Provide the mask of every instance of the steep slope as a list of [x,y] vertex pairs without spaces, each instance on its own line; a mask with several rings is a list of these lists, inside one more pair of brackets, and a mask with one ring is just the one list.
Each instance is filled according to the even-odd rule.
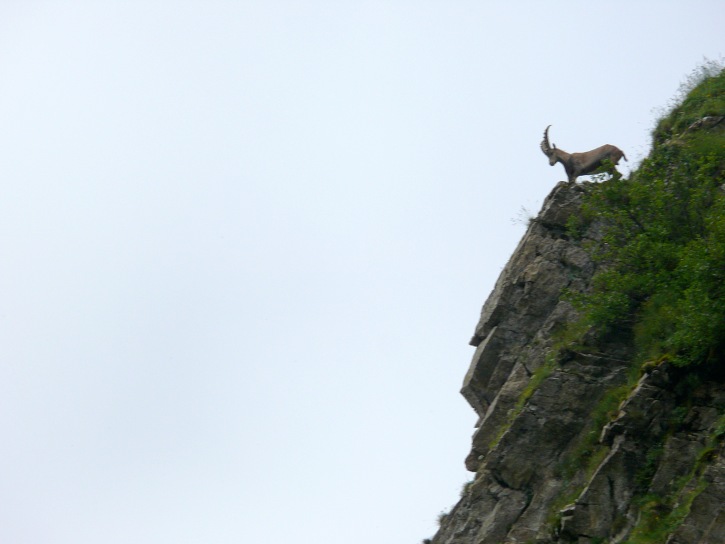
[[725,292],[725,109],[723,105],[725,71],[701,82],[657,129],[653,154],[629,180],[618,178],[597,183],[558,184],[547,198],[486,300],[471,343],[476,349],[461,392],[480,417],[465,466],[476,474],[451,512],[441,517],[440,531],[428,542],[438,544],[559,543],[629,543],[712,544],[725,542],[725,371]]

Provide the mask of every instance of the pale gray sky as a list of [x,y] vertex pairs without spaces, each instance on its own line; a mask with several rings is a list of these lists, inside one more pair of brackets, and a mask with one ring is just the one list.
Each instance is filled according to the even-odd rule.
[[484,300],[523,232],[523,222],[564,174],[560,164],[551,169],[538,147],[546,124],[559,148],[579,152],[609,142],[624,149],[633,165],[647,152],[653,120],[703,58],[722,58],[725,5],[720,1],[613,1],[602,7],[580,2],[389,1],[5,1],[0,4],[0,542],[14,544],[417,543],[435,532],[437,514],[454,503],[469,475],[463,467],[476,417],[457,392],[473,351],[467,344]]

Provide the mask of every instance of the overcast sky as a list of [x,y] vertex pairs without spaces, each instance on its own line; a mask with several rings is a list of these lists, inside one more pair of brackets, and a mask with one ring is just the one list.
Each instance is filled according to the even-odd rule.
[[561,165],[550,168],[538,145],[548,124],[554,144],[573,153],[608,143],[621,147],[630,159],[624,171],[647,154],[653,122],[703,58],[722,58],[725,3],[718,1],[561,2],[411,1],[67,1],[1,0],[0,13],[0,542],[11,544],[224,544],[231,543],[416,544],[435,533],[437,514],[453,505],[470,474],[463,469],[476,417],[458,392],[474,349],[467,345],[484,300],[542,200],[564,175]]

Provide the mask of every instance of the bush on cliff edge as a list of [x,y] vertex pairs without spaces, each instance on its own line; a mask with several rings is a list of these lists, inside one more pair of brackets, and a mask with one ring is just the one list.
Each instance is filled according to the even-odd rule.
[[586,222],[598,221],[602,227],[602,235],[589,246],[600,267],[589,293],[574,297],[586,324],[601,334],[632,334],[642,359],[667,359],[681,366],[725,362],[725,69],[706,78],[690,91],[655,130],[653,152],[627,180],[619,176],[588,187],[583,210]]

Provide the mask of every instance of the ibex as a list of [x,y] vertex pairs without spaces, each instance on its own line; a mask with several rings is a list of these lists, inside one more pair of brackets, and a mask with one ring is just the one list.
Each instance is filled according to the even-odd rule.
[[541,143],[542,152],[549,158],[550,165],[554,166],[557,162],[561,162],[565,169],[569,183],[575,183],[577,176],[593,173],[603,166],[604,161],[610,161],[612,165],[613,170],[616,171],[615,167],[621,158],[627,159],[623,152],[615,146],[607,144],[587,152],[579,153],[568,153],[549,144],[548,131],[551,125],[549,125],[544,132],[544,138]]

